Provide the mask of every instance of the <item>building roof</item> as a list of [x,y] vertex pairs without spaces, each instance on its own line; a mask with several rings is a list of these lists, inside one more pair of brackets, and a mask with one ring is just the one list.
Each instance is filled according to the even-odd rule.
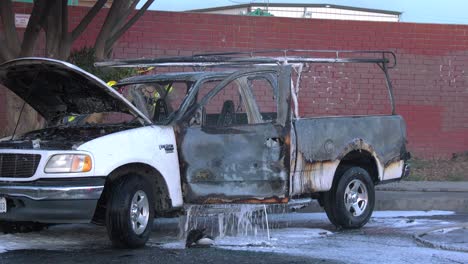
[[229,9],[244,8],[248,8],[253,6],[276,7],[305,7],[328,8],[333,8],[347,10],[378,13],[393,15],[398,15],[398,16],[402,14],[402,12],[396,11],[385,10],[364,8],[347,6],[336,5],[330,4],[321,4],[299,3],[250,3],[248,4],[244,4],[224,6],[209,8],[188,10],[185,12],[207,12],[225,10]]

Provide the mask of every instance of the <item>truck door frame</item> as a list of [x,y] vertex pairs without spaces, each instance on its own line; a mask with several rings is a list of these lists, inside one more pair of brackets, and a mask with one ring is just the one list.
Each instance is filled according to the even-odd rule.
[[[239,70],[224,79],[203,98],[198,102],[193,101],[178,125],[178,144],[181,167],[182,182],[185,202],[190,203],[283,203],[289,200],[290,174],[290,90],[291,66],[275,66],[273,67],[262,67],[257,69]],[[264,76],[268,74],[273,74],[277,77],[276,90],[272,85],[277,101],[277,113],[276,120],[264,123],[232,126],[215,129],[207,127],[202,124],[189,126],[189,121],[195,115],[219,92],[236,79],[246,76]],[[280,156],[276,155],[277,161],[263,159],[264,164],[259,164],[252,160],[252,164],[248,164],[251,160],[246,160],[239,156],[241,161],[248,165],[232,164],[233,168],[242,168],[242,172],[237,179],[226,177],[229,181],[219,181],[219,174],[213,176],[212,168],[225,166],[230,158],[224,155],[236,154],[225,150],[218,153],[222,156],[218,159],[202,160],[204,151],[207,156],[211,153],[209,149],[211,142],[200,142],[206,140],[213,140],[217,145],[211,151],[219,151],[218,147],[227,144],[234,147],[245,139],[243,149],[254,148],[250,151],[264,154],[269,152],[268,147],[281,147]],[[261,183],[257,182],[257,186],[253,185],[254,181],[245,181],[246,177],[245,172],[247,166],[251,171],[260,170],[260,174],[264,176]],[[197,93],[205,80],[197,82],[190,93]],[[275,169],[277,173],[266,174],[261,172],[261,168]],[[259,171],[250,175],[255,177]],[[202,164],[198,168],[195,164]],[[193,94],[190,97],[197,98]],[[255,98],[251,98],[255,102]]]

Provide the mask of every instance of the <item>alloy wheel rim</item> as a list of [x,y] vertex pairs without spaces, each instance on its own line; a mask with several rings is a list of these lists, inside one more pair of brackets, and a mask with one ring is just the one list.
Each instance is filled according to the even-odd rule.
[[344,193],[344,201],[346,210],[353,216],[357,217],[362,215],[366,209],[368,205],[368,191],[365,185],[362,181],[358,179],[353,179],[347,186]]
[[145,231],[149,221],[149,204],[147,196],[145,192],[139,190],[133,196],[130,208],[130,220],[132,228],[135,234],[140,235]]

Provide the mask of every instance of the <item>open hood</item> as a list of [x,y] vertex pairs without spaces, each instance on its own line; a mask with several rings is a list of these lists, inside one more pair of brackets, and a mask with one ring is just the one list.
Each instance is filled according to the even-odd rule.
[[74,65],[66,62],[51,59],[39,58],[20,58],[22,59],[11,60],[0,65],[0,85],[4,86],[16,94],[42,115],[47,121],[51,121],[56,118],[74,114],[87,114],[103,112],[120,112],[132,114],[140,117],[147,122],[152,123],[149,119],[121,95],[98,78]]

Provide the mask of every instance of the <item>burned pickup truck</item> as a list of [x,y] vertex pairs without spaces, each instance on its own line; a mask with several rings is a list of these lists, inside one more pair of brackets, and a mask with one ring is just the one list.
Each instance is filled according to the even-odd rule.
[[[123,67],[167,67],[159,73],[133,77],[122,80],[112,88],[96,77],[67,62],[41,58],[26,58],[10,61],[0,65],[0,84],[20,97],[45,119],[44,128],[2,139],[0,143],[0,218],[1,222],[76,223],[95,223],[107,225],[108,234],[114,245],[126,247],[142,247],[150,237],[152,218],[182,209],[185,204],[252,203],[272,204],[287,203],[297,197],[312,197],[318,199],[333,224],[343,228],[358,228],[367,223],[372,213],[375,201],[374,185],[400,179],[408,173],[405,124],[401,116],[395,114],[394,98],[387,70],[395,58],[392,52],[358,52],[318,51],[319,56],[288,56],[288,51],[281,51],[282,56],[270,56],[266,53],[234,53],[105,62],[100,66]],[[391,104],[391,114],[368,116],[302,117],[300,113],[299,81],[303,67],[313,63],[367,64],[377,66],[382,70]]]

